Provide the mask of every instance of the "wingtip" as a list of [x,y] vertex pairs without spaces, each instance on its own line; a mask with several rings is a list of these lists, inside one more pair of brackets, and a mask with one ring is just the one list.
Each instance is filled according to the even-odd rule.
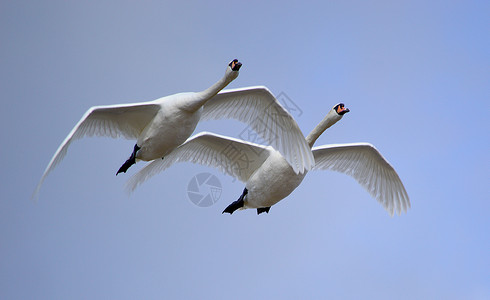
[[[392,206],[386,206],[384,207],[387,212],[389,213],[390,217],[394,217],[395,215],[395,210],[397,216],[401,216],[403,213],[407,215],[408,211],[411,207],[409,200],[407,201],[406,202],[406,206],[404,205]],[[403,202],[404,204],[405,204],[405,202]],[[402,199],[401,201],[403,201]]]
[[132,194],[138,186],[140,184],[134,178],[135,175],[132,176],[126,183],[124,188],[125,192],[128,196],[131,196]]
[[35,189],[31,195],[31,197],[30,197],[32,201],[37,202],[39,197],[41,186],[43,182],[44,177],[38,184]]
[[35,203],[37,203],[39,198],[39,193],[38,191],[34,191],[31,195],[30,199]]
[[284,156],[291,167],[296,174],[302,174],[307,172],[313,169],[315,165],[315,163],[313,155],[310,150],[311,156],[312,157],[309,156],[303,157],[303,159],[299,161],[293,157],[286,157],[284,154],[280,153]]

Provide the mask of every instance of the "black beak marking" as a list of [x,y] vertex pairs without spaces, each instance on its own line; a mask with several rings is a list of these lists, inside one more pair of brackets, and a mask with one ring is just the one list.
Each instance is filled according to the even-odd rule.
[[238,59],[235,59],[231,61],[229,65],[232,70],[235,71],[239,71],[239,70],[242,65],[243,64],[239,62]]

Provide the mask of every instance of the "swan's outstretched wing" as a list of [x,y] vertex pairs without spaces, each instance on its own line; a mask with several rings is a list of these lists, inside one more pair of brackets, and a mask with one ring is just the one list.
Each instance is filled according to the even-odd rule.
[[139,185],[154,175],[179,162],[190,162],[214,167],[225,173],[238,179],[245,183],[253,173],[260,167],[270,154],[271,148],[248,142],[207,132],[203,132],[190,138],[183,144],[162,159],[155,160],[148,164],[137,173],[131,177],[126,186],[128,192],[132,192]]
[[366,143],[353,143],[351,144],[337,144],[314,147],[312,151],[315,158],[316,164],[313,169],[318,169],[331,170],[341,172],[351,176],[369,192],[373,197],[377,199],[392,216],[395,209],[399,215],[402,209],[405,213],[410,206],[410,200],[401,180],[395,170],[373,145]]
[[259,87],[251,87],[227,90],[222,91],[208,101],[204,106],[201,120],[214,119],[229,118],[238,120],[247,124],[268,143],[282,154],[290,164],[296,173],[311,169],[315,163],[310,148],[306,142],[302,133],[293,117],[283,107],[266,87],[257,86]]
[[161,106],[150,102],[139,103],[118,105],[98,106],[92,107],[87,111],[61,144],[55,153],[45,170],[36,189],[33,194],[33,198],[37,195],[45,178],[65,156],[72,141],[87,136],[108,136],[113,138],[124,137],[128,139],[137,139],[139,135],[146,126],[153,118]]

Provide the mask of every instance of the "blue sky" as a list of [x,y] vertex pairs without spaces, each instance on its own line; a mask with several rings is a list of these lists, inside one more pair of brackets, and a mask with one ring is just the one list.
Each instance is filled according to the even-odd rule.
[[[361,1],[277,2],[247,1],[206,2],[106,1],[92,4],[52,1],[5,1],[0,4],[0,88],[2,105],[0,121],[2,167],[0,197],[0,299],[272,299],[324,298],[341,299],[490,299],[489,176],[489,44],[488,1]],[[341,100],[352,111],[319,138],[316,145],[353,142],[372,142],[393,165],[404,182],[413,206],[405,215],[392,217],[351,178],[343,174],[321,171],[309,173],[302,185],[265,215],[247,209],[228,216],[220,212],[241,195],[243,184],[208,167],[180,163],[142,185],[130,198],[124,193],[124,183],[144,162],[117,177],[113,175],[130,154],[135,141],[89,138],[73,143],[66,158],[46,179],[37,203],[29,198],[54,151],[86,110],[91,106],[151,100],[178,92],[203,90],[223,76],[226,64],[235,57],[244,63],[239,76],[228,88],[265,84],[274,94],[285,93],[303,112],[294,116],[305,135]],[[194,205],[187,196],[188,184],[195,175],[206,172],[216,176],[223,187],[217,203],[205,208]],[[201,122],[195,132],[208,131],[238,137],[247,126],[234,121]]]

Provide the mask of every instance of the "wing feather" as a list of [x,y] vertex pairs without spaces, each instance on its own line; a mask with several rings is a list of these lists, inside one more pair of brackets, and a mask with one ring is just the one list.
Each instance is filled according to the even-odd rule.
[[316,164],[313,169],[320,169],[337,171],[352,176],[362,186],[393,216],[395,209],[398,215],[402,211],[406,212],[410,205],[410,200],[401,180],[395,170],[373,145],[366,143],[354,143],[352,144],[338,144],[316,147],[312,149]]
[[238,179],[245,183],[250,177],[264,162],[270,154],[270,147],[268,147],[244,141],[207,132],[204,132],[190,138],[183,144],[162,159],[155,160],[148,164],[129,179],[126,186],[126,190],[130,193],[136,189],[140,184],[178,162],[189,162],[217,168],[222,172]]
[[58,148],[45,170],[33,194],[33,198],[37,196],[42,184],[47,176],[62,160],[65,156],[70,145],[75,140],[87,136],[106,136],[114,138],[123,137],[129,139],[137,139],[139,135],[161,107],[159,105],[151,102],[118,105],[98,106],[92,107],[86,112],[64,140]]
[[203,120],[226,118],[235,119],[245,123],[269,144],[283,155],[293,168],[296,173],[302,173],[306,170],[310,170],[314,164],[314,159],[310,149],[299,127],[294,119],[289,112],[285,109],[266,87],[259,86],[236,89],[222,91],[208,101],[204,106],[201,118]]

